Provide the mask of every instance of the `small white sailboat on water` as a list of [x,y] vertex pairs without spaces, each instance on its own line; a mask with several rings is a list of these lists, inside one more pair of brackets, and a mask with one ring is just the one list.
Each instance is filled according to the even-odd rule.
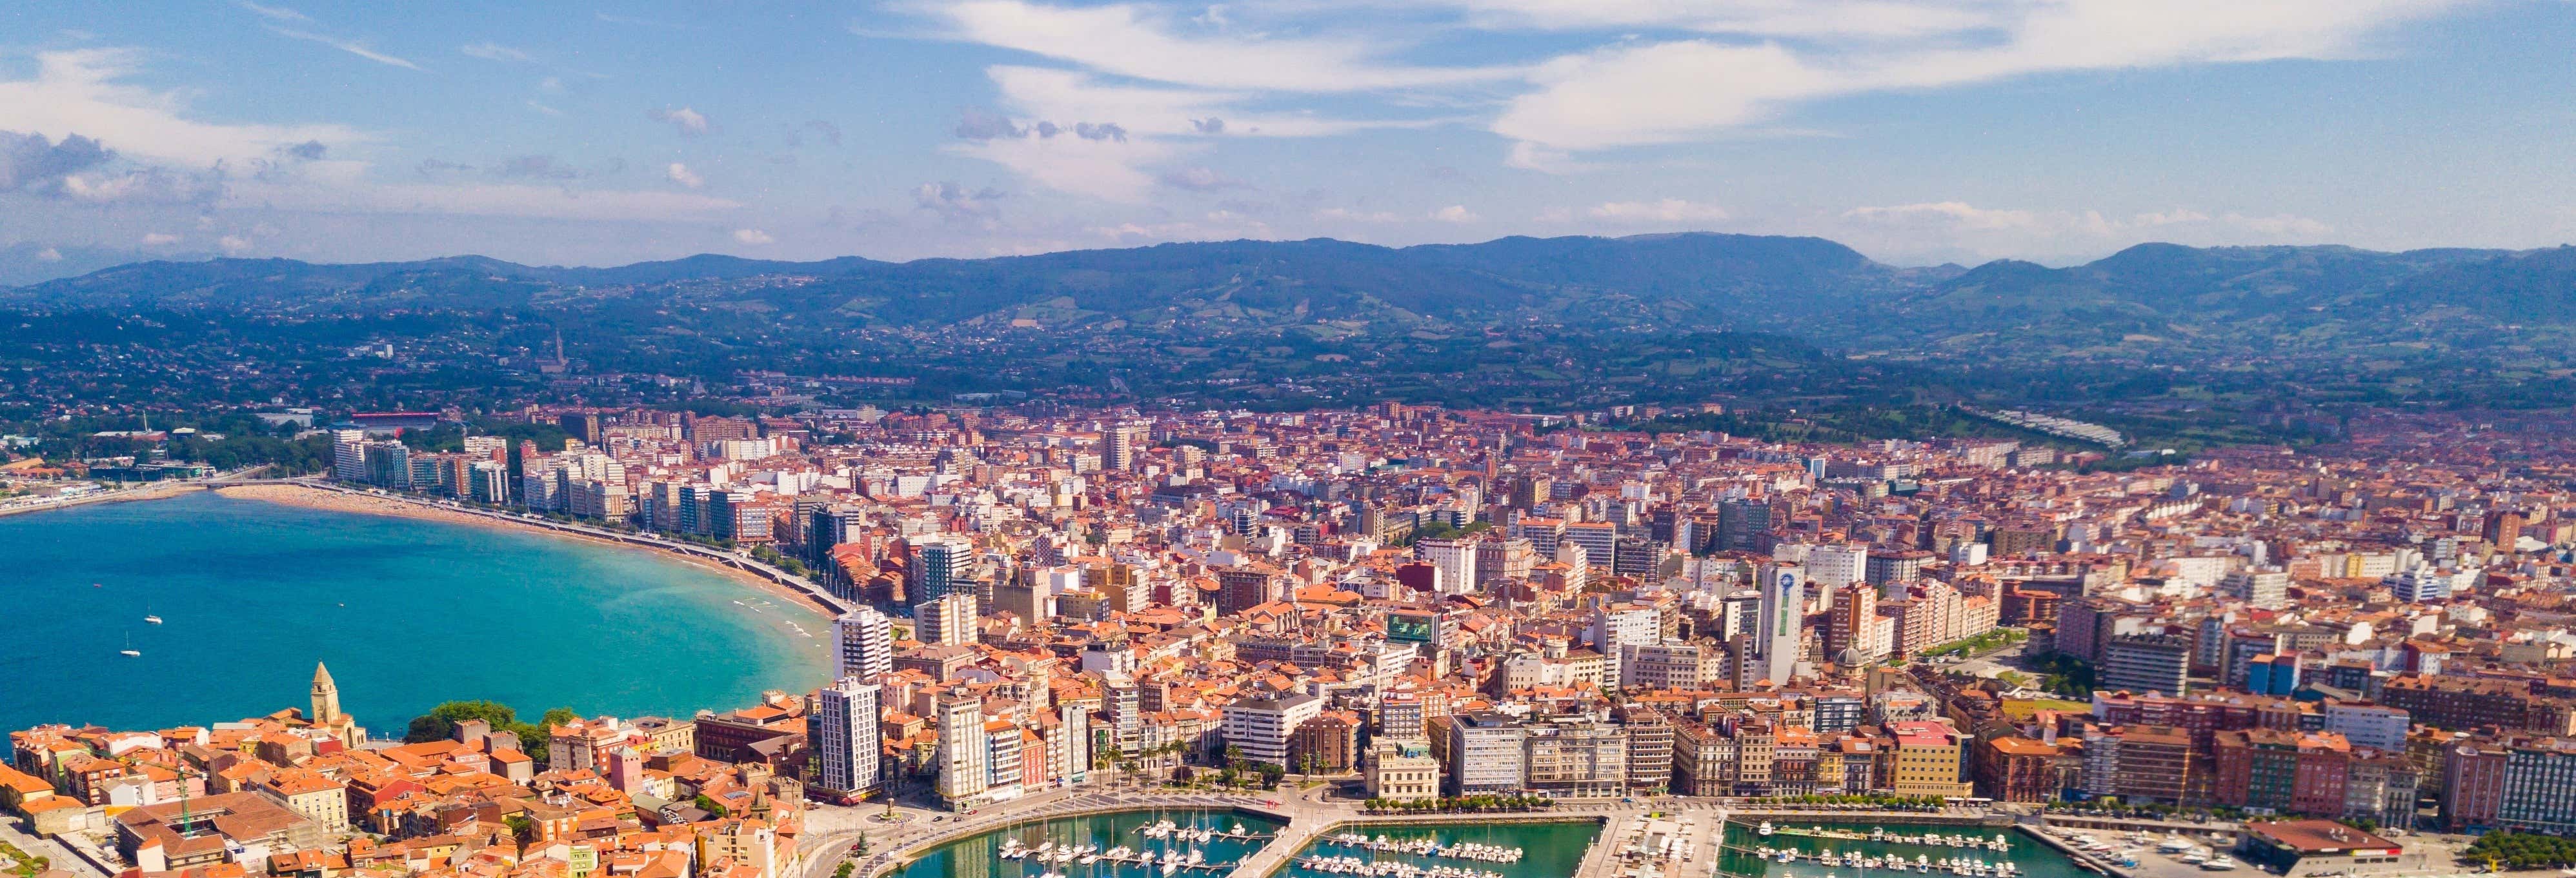
[[132,647],[130,633],[126,636],[124,648],[120,650],[119,654],[128,657],[139,657],[143,654],[138,650]]

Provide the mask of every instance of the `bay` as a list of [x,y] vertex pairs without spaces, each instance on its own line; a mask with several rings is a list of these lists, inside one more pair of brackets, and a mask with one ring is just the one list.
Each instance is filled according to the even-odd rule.
[[688,715],[751,704],[763,689],[809,689],[827,679],[829,625],[822,615],[718,574],[652,553],[495,528],[302,508],[200,492],[166,500],[105,504],[0,519],[0,730],[53,722],[143,730],[228,721],[306,705],[315,662],[328,663],[346,710],[378,736],[400,736],[408,719],[445,700],[487,699],[510,704],[529,720],[550,707],[569,707],[586,715]]

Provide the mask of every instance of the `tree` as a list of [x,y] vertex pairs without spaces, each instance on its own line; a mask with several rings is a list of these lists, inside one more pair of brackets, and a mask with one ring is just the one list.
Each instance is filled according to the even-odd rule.
[[[506,705],[486,700],[444,702],[434,707],[430,712],[412,720],[407,729],[405,740],[410,743],[446,740],[453,736],[456,723],[467,720],[483,720],[494,730],[509,730],[515,723],[515,711]],[[523,739],[523,745],[530,743]]]
[[692,804],[697,808],[719,818],[729,816],[729,810],[722,804],[706,794],[699,794],[693,800]]

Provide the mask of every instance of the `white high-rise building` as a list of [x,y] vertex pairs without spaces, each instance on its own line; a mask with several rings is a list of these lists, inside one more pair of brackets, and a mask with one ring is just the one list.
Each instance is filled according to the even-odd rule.
[[966,580],[973,559],[974,545],[965,538],[952,535],[941,535],[935,537],[916,539],[912,545],[907,587],[910,600],[917,604],[960,591],[973,592]]
[[811,735],[820,761],[820,783],[825,789],[864,794],[879,786],[882,747],[879,732],[881,690],[879,686],[846,676],[819,693],[819,720]]
[[2243,600],[2254,607],[2264,609],[2278,609],[2288,606],[2287,590],[2290,583],[2290,576],[2284,571],[2267,571],[2246,570],[2228,573],[2221,581],[2221,588],[2225,593]]
[[1630,684],[1625,668],[1623,647],[1652,645],[1661,641],[1661,615],[1653,606],[1621,603],[1599,607],[1595,611],[1589,633],[1590,642],[1605,656],[1605,678],[1613,687]]
[[954,593],[917,605],[915,609],[916,639],[925,644],[963,644],[979,642],[977,599],[972,593]]
[[1818,591],[1827,591],[1861,581],[1865,578],[1868,553],[1866,546],[1852,545],[1816,545],[1808,551],[1803,562],[1808,580]]
[[871,607],[863,607],[835,619],[834,628],[838,676],[871,681],[891,671],[894,652],[890,618]]
[[1557,543],[1552,560],[1559,564],[1565,565],[1569,591],[1579,592],[1589,579],[1589,551],[1580,545],[1569,541]]
[[367,469],[364,457],[366,434],[364,430],[336,430],[332,432],[334,456],[332,475],[335,480],[364,482],[367,478]]
[[1299,726],[1319,715],[1325,705],[1321,700],[1309,695],[1287,694],[1265,699],[1241,699],[1227,705],[1224,711],[1222,733],[1226,744],[1236,747],[1245,761],[1290,767],[1289,751],[1291,737]]
[[1417,554],[1424,560],[1433,565],[1438,572],[1437,592],[1444,594],[1461,594],[1473,591],[1477,580],[1477,539],[1421,539],[1414,544]]
[[1805,570],[1799,565],[1764,565],[1761,572],[1762,601],[1757,644],[1764,663],[1765,677],[1777,684],[1783,684],[1793,678],[1801,647],[1805,607]]
[[1135,469],[1141,454],[1147,443],[1145,425],[1127,422],[1120,422],[1110,426],[1105,436],[1104,463],[1108,469],[1123,471]]
[[976,799],[984,794],[990,783],[988,742],[981,698],[961,690],[940,695],[937,700],[940,767],[936,783],[938,794],[953,807]]

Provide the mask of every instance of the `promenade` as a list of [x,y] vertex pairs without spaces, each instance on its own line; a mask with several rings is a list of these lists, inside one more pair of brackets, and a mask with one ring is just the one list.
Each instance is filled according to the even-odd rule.
[[97,504],[146,501],[170,498],[202,488],[244,483],[269,469],[270,465],[263,464],[196,479],[175,479],[100,490],[75,495],[41,498],[19,498],[0,502],[0,516],[59,510]]

